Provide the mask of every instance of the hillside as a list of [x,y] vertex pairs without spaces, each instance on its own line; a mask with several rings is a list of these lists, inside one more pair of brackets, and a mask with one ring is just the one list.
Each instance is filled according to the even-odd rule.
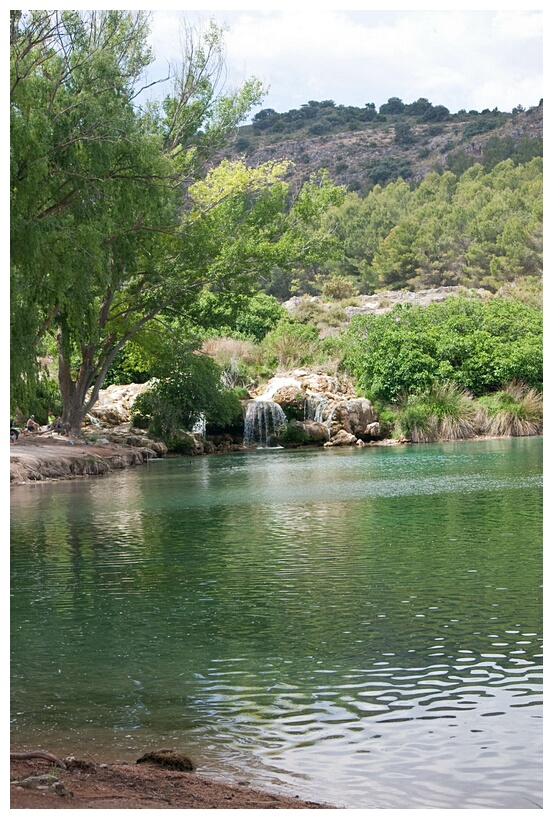
[[458,174],[477,161],[489,167],[510,156],[517,161],[526,161],[542,152],[543,128],[543,104],[526,110],[515,109],[510,114],[496,111],[450,113],[442,106],[431,107],[425,114],[416,116],[404,112],[417,104],[405,106],[401,113],[378,113],[369,109],[372,118],[366,121],[367,110],[335,105],[330,101],[316,104],[312,101],[300,110],[279,114],[269,109],[256,115],[252,124],[238,128],[231,150],[225,155],[232,160],[242,156],[250,166],[256,167],[265,161],[288,159],[295,164],[288,177],[296,188],[313,173],[323,168],[328,171],[332,181],[364,195],[377,183],[384,184],[400,176],[407,182],[418,182],[432,171],[450,169]]

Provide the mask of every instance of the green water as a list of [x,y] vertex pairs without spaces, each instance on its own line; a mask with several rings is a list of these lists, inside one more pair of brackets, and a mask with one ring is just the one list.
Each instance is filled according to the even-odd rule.
[[273,451],[161,461],[106,477],[15,488],[11,500],[12,562],[12,746],[131,760],[152,747],[181,747],[196,759],[200,771],[350,808],[529,808],[541,806],[541,640],[542,440],[531,438],[438,445],[351,450]]

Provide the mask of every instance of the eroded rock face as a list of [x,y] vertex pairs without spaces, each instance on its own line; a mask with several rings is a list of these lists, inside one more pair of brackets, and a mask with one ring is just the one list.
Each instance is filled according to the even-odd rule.
[[377,421],[376,413],[372,404],[367,398],[357,398],[342,401],[335,405],[332,414],[332,419],[329,426],[331,438],[335,436],[342,430],[361,439],[373,437],[372,432],[375,428],[371,426]]
[[103,426],[116,426],[130,422],[132,415],[132,407],[137,397],[151,387],[150,383],[143,384],[112,385],[99,392],[99,397],[91,412],[92,417],[88,416],[84,419],[83,426],[93,426],[99,424]]

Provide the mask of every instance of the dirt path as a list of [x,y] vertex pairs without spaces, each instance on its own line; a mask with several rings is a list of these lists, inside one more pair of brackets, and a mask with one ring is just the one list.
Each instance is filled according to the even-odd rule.
[[65,759],[66,771],[43,759],[11,760],[10,809],[292,809],[328,809],[334,806],[303,801],[296,797],[260,791],[245,786],[225,783],[199,776],[193,772],[183,772],[167,770],[148,764],[121,763],[117,764],[98,764],[81,760]]

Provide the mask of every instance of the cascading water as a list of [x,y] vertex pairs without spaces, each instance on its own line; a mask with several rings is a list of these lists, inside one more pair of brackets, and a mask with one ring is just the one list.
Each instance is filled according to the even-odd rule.
[[272,401],[262,401],[257,398],[249,401],[246,407],[244,426],[244,446],[248,447],[256,445],[260,448],[276,447],[276,434],[279,427],[288,421],[280,405]]
[[308,395],[306,399],[304,416],[306,420],[311,420],[320,423],[325,423],[324,418],[324,411],[330,403],[330,400],[322,396],[316,395]]
[[336,402],[321,395],[308,395],[305,404],[304,417],[306,421],[309,420],[323,424],[327,429],[328,438],[330,439],[330,428],[336,404]]
[[198,434],[205,438],[206,432],[206,420],[205,416],[202,412],[198,417],[198,419],[195,423],[192,428],[192,433]]
[[244,425],[244,446],[249,447],[256,445],[260,448],[269,448],[276,447],[276,434],[280,426],[287,423],[287,418],[280,405],[272,400],[277,391],[285,386],[294,386],[302,388],[297,380],[286,377],[275,377],[269,381],[262,395],[250,400],[246,406]]

